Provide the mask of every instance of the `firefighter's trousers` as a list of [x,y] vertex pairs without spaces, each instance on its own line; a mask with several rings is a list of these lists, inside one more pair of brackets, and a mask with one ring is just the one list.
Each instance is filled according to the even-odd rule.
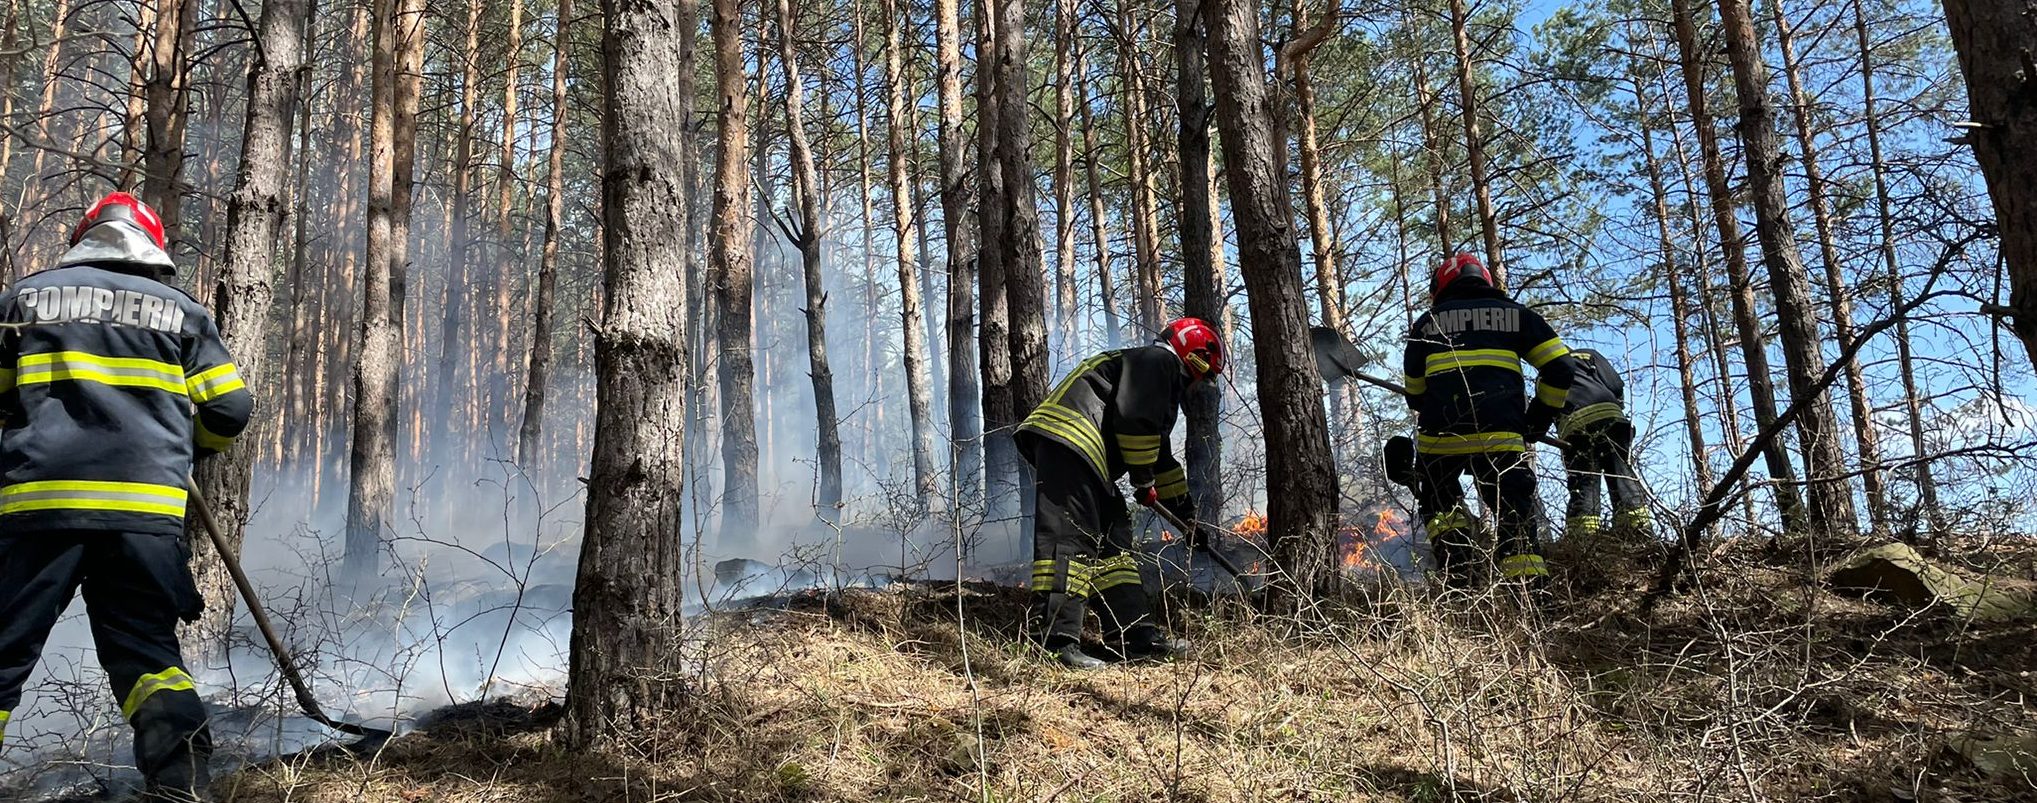
[[1058,444],[1043,443],[1035,447],[1031,456],[1037,479],[1031,613],[1032,627],[1042,646],[1053,652],[1080,642],[1088,601],[1095,598],[1106,643],[1142,642],[1158,639],[1146,589],[1132,551],[1131,521],[1124,499],[1115,486],[1101,481],[1081,456]]
[[195,620],[203,604],[187,567],[188,551],[177,536],[91,531],[0,534],[0,730],[22,697],[23,689],[59,616],[81,588],[97,652],[121,711],[135,730],[134,754],[137,765],[152,786],[179,793],[203,790],[211,744],[205,709],[182,662],[176,631],[178,620]]
[[1565,437],[1572,447],[1565,453],[1569,495],[1566,528],[1567,537],[1591,537],[1604,529],[1602,487],[1611,500],[1613,514],[1613,529],[1637,539],[1647,539],[1652,533],[1652,516],[1631,461],[1634,430],[1631,422],[1623,417],[1588,424]]
[[1540,527],[1536,512],[1536,480],[1528,454],[1517,449],[1466,454],[1419,454],[1416,459],[1418,479],[1417,499],[1441,574],[1450,586],[1462,588],[1476,585],[1490,559],[1480,543],[1474,522],[1466,505],[1460,478],[1469,472],[1487,513],[1494,517],[1498,537],[1497,552],[1491,554],[1503,578],[1538,582],[1548,574],[1540,543]]

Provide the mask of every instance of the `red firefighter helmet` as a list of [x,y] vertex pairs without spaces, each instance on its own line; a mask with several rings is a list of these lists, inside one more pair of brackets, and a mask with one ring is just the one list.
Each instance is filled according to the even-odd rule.
[[1200,380],[1223,372],[1226,358],[1223,342],[1214,327],[1200,318],[1184,317],[1169,323],[1164,330],[1161,338],[1182,360],[1192,380]]
[[1493,275],[1476,256],[1468,253],[1458,253],[1444,260],[1436,269],[1433,275],[1431,286],[1431,299],[1437,299],[1449,286],[1462,279],[1475,279],[1488,286],[1496,286]]
[[84,215],[70,236],[68,245],[75,246],[85,237],[87,231],[101,224],[118,221],[128,224],[147,235],[157,248],[167,248],[165,229],[161,218],[155,210],[131,194],[124,192],[112,192],[102,198]]

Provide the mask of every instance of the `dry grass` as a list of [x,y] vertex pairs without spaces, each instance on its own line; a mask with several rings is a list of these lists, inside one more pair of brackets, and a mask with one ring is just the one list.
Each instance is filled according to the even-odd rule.
[[1297,615],[1267,616],[1235,603],[1170,606],[1175,625],[1202,645],[1193,660],[1080,674],[1053,669],[1016,641],[1024,596],[992,586],[915,586],[796,600],[782,610],[723,617],[712,624],[686,711],[674,711],[666,726],[600,754],[568,755],[550,744],[548,710],[495,706],[396,741],[371,758],[308,757],[246,770],[217,788],[237,802],[800,800],[1142,801],[1373,800],[2014,800],[2037,796],[2027,779],[1986,779],[1941,748],[1949,733],[2030,729],[2035,639],[2028,624],[1977,631],[1932,610],[1916,615],[1806,589],[1799,571],[1728,553],[1703,590],[1669,603],[1648,622],[1631,619],[1628,585],[1612,574],[1550,616],[1520,613],[1504,599],[1439,603],[1406,588],[1359,589],[1347,600]]

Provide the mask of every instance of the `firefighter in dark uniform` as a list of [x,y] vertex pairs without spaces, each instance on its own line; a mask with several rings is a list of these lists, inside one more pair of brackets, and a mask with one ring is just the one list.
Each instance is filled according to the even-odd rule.
[[1191,544],[1204,537],[1193,523],[1196,509],[1183,467],[1174,457],[1168,441],[1189,385],[1222,372],[1226,354],[1215,329],[1201,319],[1183,318],[1170,323],[1155,345],[1104,352],[1081,362],[1020,425],[1015,438],[1037,476],[1031,621],[1042,646],[1071,668],[1092,669],[1105,662],[1082,651],[1081,636],[1088,599],[1097,598],[1107,646],[1122,660],[1168,658],[1186,649],[1186,642],[1167,638],[1150,612],[1148,595],[1132,553],[1131,519],[1116,481],[1127,475],[1141,504],[1165,507],[1189,525]]
[[1614,532],[1637,541],[1652,535],[1652,516],[1630,459],[1635,430],[1624,410],[1624,382],[1605,355],[1587,348],[1571,352],[1578,369],[1557,432],[1570,447],[1565,453],[1569,495],[1565,536],[1591,538],[1603,530],[1601,486],[1611,496]]
[[109,677],[119,709],[135,730],[134,757],[148,784],[145,801],[179,803],[204,800],[211,743],[204,707],[183,664],[176,632],[178,620],[194,621],[203,605],[190,574],[183,539],[187,476],[195,455],[225,449],[249,421],[252,401],[208,311],[161,280],[174,273],[161,220],[149,207],[125,193],[113,193],[86,213],[58,264],[0,292],[0,729],[18,702],[51,628],[81,587],[100,662]]
[[[1540,550],[1535,478],[1525,445],[1544,436],[1566,404],[1574,373],[1568,348],[1541,315],[1509,298],[1495,283],[1491,274],[1473,255],[1457,254],[1438,267],[1431,282],[1432,308],[1415,321],[1404,352],[1405,383],[1418,426],[1415,479],[1418,502],[1444,580],[1453,587],[1470,587],[1484,563],[1459,478],[1469,472],[1498,531],[1497,565],[1502,578],[1541,586],[1549,573]],[[1532,400],[1525,394],[1523,361],[1540,373]]]

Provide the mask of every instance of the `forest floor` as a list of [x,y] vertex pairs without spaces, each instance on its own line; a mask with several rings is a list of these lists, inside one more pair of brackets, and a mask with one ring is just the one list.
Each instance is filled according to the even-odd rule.
[[[324,755],[269,762],[220,780],[214,790],[233,803],[449,801],[1195,801],[1692,800],[1977,801],[2037,799],[2037,760],[2012,755],[2019,740],[2037,740],[2037,628],[2029,622],[1975,626],[1941,606],[1914,611],[1834,594],[1752,545],[1715,554],[1702,587],[1637,617],[1640,566],[1603,557],[1570,575],[1553,612],[1526,615],[1502,599],[1445,602],[1398,583],[1358,587],[1346,599],[1299,613],[1265,614],[1236,599],[1171,602],[1168,618],[1199,646],[1185,661],[1077,673],[1054,668],[1016,640],[1025,602],[1020,590],[984,584],[917,585],[788,599],[783,607],[716,617],[686,686],[690,705],[647,736],[596,754],[568,754],[550,740],[558,706],[497,701],[451,712],[369,756]],[[2037,558],[1996,542],[1984,550],[1943,550],[1988,558],[1994,573],[2031,579]]]

